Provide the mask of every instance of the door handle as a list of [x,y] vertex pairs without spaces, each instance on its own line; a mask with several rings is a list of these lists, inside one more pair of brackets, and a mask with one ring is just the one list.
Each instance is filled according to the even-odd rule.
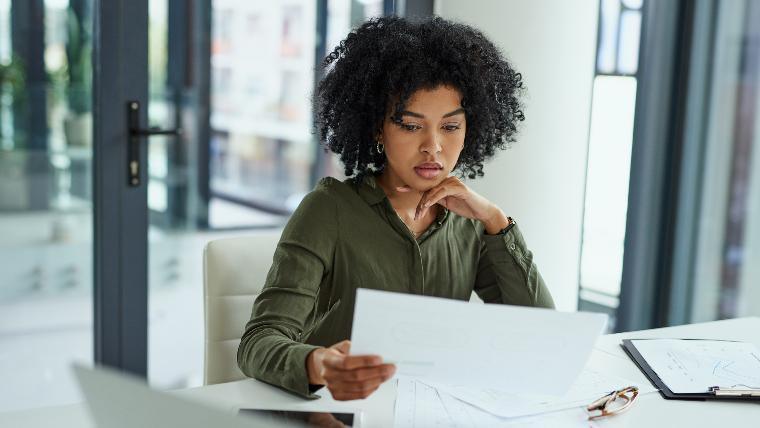
[[139,155],[140,142],[142,138],[159,135],[170,136],[178,136],[182,135],[182,129],[180,128],[166,130],[155,127],[144,129],[140,128],[140,103],[137,101],[130,101],[127,103],[128,127],[129,131],[128,142],[127,168],[128,176],[128,186],[137,188],[140,184],[140,171],[141,169]]

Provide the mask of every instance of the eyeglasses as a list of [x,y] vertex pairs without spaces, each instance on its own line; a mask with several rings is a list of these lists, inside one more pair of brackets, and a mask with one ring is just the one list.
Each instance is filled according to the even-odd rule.
[[[632,404],[637,397],[639,392],[638,388],[634,386],[630,386],[614,391],[598,399],[587,406],[587,410],[589,414],[588,420],[595,420],[604,417],[619,414],[627,410]],[[598,414],[590,414],[597,411],[601,412]]]

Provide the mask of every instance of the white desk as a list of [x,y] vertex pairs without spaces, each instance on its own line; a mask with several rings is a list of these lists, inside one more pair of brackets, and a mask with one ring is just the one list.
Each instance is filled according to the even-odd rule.
[[[225,409],[242,406],[266,406],[296,409],[363,409],[365,427],[392,427],[395,387],[393,383],[387,383],[366,400],[351,402],[336,402],[325,390],[321,399],[313,401],[304,400],[257,381],[251,379],[178,391],[178,395]],[[760,403],[739,403],[733,402],[665,400],[657,392],[640,397],[627,413],[609,418],[600,422],[601,427],[657,427],[661,426],[704,427],[719,425],[723,427],[760,426]],[[672,337],[725,339],[748,341],[760,346],[760,317],[738,319],[601,336],[590,359],[595,368],[643,383],[648,382],[619,346],[622,338],[653,338]],[[12,413],[0,413],[0,427],[89,427],[93,426],[82,403],[66,406],[38,409]]]

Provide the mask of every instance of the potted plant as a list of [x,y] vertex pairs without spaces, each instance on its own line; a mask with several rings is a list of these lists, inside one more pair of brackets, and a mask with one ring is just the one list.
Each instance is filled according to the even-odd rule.
[[[13,111],[11,123],[0,123],[0,146],[5,148],[10,146],[12,150],[0,150],[0,211],[16,211],[26,209],[29,204],[25,171],[26,163],[26,154],[24,150],[16,150],[25,147],[25,137],[22,129],[17,129],[14,123],[17,114],[23,114],[26,108],[26,92],[25,65],[19,56],[13,55],[10,62],[5,64],[0,63],[0,111]],[[0,114],[0,121],[10,115]]]
[[67,86],[65,92],[67,99],[68,111],[64,121],[64,132],[68,148],[67,153],[70,160],[69,171],[71,175],[70,191],[72,195],[77,196],[85,200],[91,199],[91,174],[93,125],[92,106],[92,67],[91,60],[92,46],[91,27],[87,25],[90,21],[89,0],[70,0],[67,13],[67,34],[66,53],[67,61],[65,77]]
[[87,9],[87,1],[79,0],[70,0],[68,9],[67,30],[68,39],[66,46],[68,86],[67,90],[68,114],[63,124],[68,146],[73,147],[90,147],[92,138],[92,72],[91,57],[92,47],[90,30],[87,24],[89,15]]
[[[11,109],[15,112],[23,111],[25,108],[26,97],[25,88],[26,83],[25,78],[25,68],[22,59],[18,56],[14,54],[10,62],[6,64],[0,63],[0,101],[3,109]],[[4,146],[7,139],[14,138],[13,147],[19,144],[23,145],[23,141],[18,139],[16,134],[7,135],[7,129],[13,129],[14,125],[0,123],[0,138]]]

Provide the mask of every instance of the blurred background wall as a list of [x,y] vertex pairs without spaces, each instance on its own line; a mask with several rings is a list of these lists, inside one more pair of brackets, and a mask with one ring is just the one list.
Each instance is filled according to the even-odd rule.
[[577,309],[579,268],[592,88],[594,76],[599,2],[591,0],[568,2],[482,1],[476,7],[461,1],[443,0],[436,2],[436,13],[446,18],[462,21],[480,29],[498,45],[521,74],[527,88],[524,111],[526,118],[516,144],[487,164],[484,178],[472,181],[473,188],[492,200],[519,222],[541,272],[550,288],[559,309],[573,310]]

